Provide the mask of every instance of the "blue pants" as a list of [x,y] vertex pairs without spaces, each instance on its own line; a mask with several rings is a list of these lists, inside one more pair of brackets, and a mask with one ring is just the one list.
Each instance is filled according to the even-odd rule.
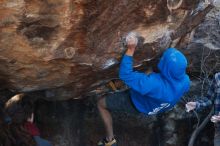
[[37,146],[52,146],[50,142],[44,139],[39,136],[34,136],[34,138],[37,144]]

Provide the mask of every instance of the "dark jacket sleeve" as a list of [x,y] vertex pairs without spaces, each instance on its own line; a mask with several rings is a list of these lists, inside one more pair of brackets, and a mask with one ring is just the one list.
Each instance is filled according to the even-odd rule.
[[214,105],[215,95],[215,80],[213,79],[211,84],[208,90],[207,95],[206,97],[202,97],[202,98],[201,100],[197,100],[196,103],[196,110],[199,111],[203,110],[203,109],[212,105],[213,103]]

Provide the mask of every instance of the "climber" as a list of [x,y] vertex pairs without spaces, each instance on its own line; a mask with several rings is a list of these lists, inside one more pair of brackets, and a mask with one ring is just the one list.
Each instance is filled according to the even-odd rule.
[[40,133],[39,130],[33,122],[34,120],[34,112],[33,114],[34,108],[33,104],[30,100],[31,98],[24,94],[18,94],[14,96],[11,99],[6,102],[5,107],[7,113],[10,117],[11,118],[11,122],[9,125],[12,136],[15,140],[13,145],[20,146],[52,146],[49,141],[46,140],[40,137]]
[[133,55],[135,51],[138,41],[137,33],[131,32],[126,36],[127,50],[121,61],[119,75],[120,79],[124,81],[124,83],[130,87],[130,93],[127,91],[121,93],[117,93],[110,95],[106,97],[102,97],[98,100],[97,104],[99,111],[104,123],[106,131],[106,137],[102,140],[98,142],[98,146],[116,146],[116,141],[113,132],[112,117],[110,112],[114,111],[117,112],[121,112],[133,114],[143,113],[147,115],[153,115],[167,111],[173,108],[175,104],[179,101],[182,95],[189,90],[190,85],[190,81],[188,76],[186,73],[187,61],[185,57],[181,52],[174,48],[170,48],[165,51],[158,65],[159,73],[153,72],[147,75],[147,74],[139,72],[133,70]]
[[214,124],[215,122],[215,131],[214,142],[214,146],[220,146],[220,72],[219,72],[215,74],[211,84],[207,93],[207,97],[203,97],[202,99],[204,100],[200,100],[192,102],[187,102],[186,107],[187,112],[189,112],[193,110],[195,110],[199,111],[205,108],[210,106],[210,105],[214,104],[214,114],[211,118],[211,120]]

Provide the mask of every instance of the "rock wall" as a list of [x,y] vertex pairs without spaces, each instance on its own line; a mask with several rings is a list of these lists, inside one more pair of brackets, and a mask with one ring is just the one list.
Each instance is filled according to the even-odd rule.
[[[96,108],[91,103],[85,100],[70,100],[66,101],[46,101],[37,101],[36,121],[41,130],[41,135],[49,140],[56,146],[96,146],[98,141],[105,136],[104,126]],[[181,103],[172,111],[155,116],[131,115],[120,113],[113,113],[114,133],[118,141],[118,145],[123,146],[187,146],[190,137],[197,123],[197,121],[193,114],[186,113],[183,108],[183,103]],[[211,121],[204,129],[197,138],[194,146],[213,146],[214,127]],[[204,115],[200,117],[203,119]]]
[[[200,59],[195,58],[204,56],[203,51],[209,49],[217,51],[219,46],[218,42],[219,34],[217,36],[215,30],[219,28],[218,21],[219,19],[213,15],[206,19],[204,24],[202,23],[207,13],[214,7],[199,0],[177,0],[173,1],[167,0],[159,0],[155,1],[149,0],[113,0],[109,1],[97,0],[93,1],[89,0],[44,0],[40,1],[36,0],[1,0],[0,5],[0,73],[1,88],[6,88],[16,92],[31,92],[40,91],[40,95],[48,99],[54,100],[85,97],[89,92],[93,90],[105,81],[113,78],[117,78],[118,65],[124,50],[121,46],[124,35],[131,31],[137,31],[142,37],[137,51],[135,57],[135,66],[144,65],[144,62],[157,58],[166,47],[172,46],[176,46],[182,49],[186,53],[190,63],[189,70],[190,73],[200,73]],[[210,59],[210,66],[214,64],[219,59],[217,54],[217,58]],[[207,40],[208,43],[204,43],[203,39]],[[216,70],[220,67],[217,63]],[[201,44],[205,47],[203,50]],[[206,31],[207,27],[210,32]],[[210,39],[216,41],[208,41]],[[210,35],[211,31],[214,34]],[[199,25],[199,28],[195,28]],[[155,63],[149,65],[155,65]]]

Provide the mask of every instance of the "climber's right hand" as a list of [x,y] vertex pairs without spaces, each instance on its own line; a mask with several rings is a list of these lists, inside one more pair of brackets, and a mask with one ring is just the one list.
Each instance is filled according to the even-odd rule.
[[196,107],[196,102],[187,102],[185,106],[186,107],[186,111],[189,112],[195,109]]
[[137,33],[133,32],[131,32],[126,36],[126,40],[127,48],[126,55],[133,56],[135,50],[137,45],[138,41]]

